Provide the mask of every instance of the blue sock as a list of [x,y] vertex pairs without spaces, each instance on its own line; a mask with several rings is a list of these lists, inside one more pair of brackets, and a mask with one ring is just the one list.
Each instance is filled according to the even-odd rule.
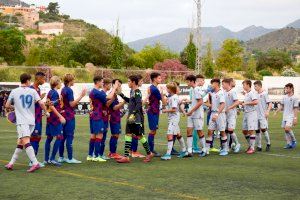
[[154,139],[155,135],[153,134],[149,134],[148,137],[148,142],[150,147],[150,151],[153,152],[154,150]]
[[107,131],[106,130],[103,134],[103,139],[102,137],[101,143],[99,155],[102,156],[103,156],[105,149],[105,143],[107,135]]
[[118,137],[112,136],[111,135],[110,142],[110,153],[116,153],[117,145]]
[[95,157],[98,157],[100,155],[101,143],[101,139],[97,138],[96,137],[95,144]]
[[56,140],[53,147],[51,157],[50,161],[51,160],[55,160],[56,155],[60,146],[62,139],[62,138],[58,136],[57,135]]
[[90,139],[89,146],[89,154],[87,155],[92,156],[93,156],[95,148],[95,143],[96,139]]
[[67,135],[66,142],[66,146],[68,155],[68,159],[71,160],[73,157],[73,142],[74,136],[72,135]]
[[51,144],[53,137],[51,136],[47,136],[47,138],[45,144],[45,161],[48,161],[49,160],[49,156],[51,145]]
[[66,139],[66,135],[64,133],[63,138],[60,144],[59,151],[59,155],[60,157],[64,157],[64,147]]
[[135,135],[132,139],[131,149],[133,152],[137,152],[138,146],[138,139]]

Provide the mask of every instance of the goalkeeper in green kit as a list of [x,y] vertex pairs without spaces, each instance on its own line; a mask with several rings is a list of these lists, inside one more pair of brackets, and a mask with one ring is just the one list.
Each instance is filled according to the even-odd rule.
[[129,159],[131,149],[132,139],[133,136],[137,136],[139,140],[143,145],[147,154],[146,158],[144,160],[145,163],[150,162],[153,156],[152,152],[150,150],[149,144],[144,135],[143,136],[144,118],[142,107],[142,95],[140,90],[139,89],[139,77],[135,75],[133,75],[129,77],[128,81],[128,85],[131,90],[130,94],[130,98],[124,96],[124,94],[120,94],[121,97],[128,103],[129,103],[128,107],[129,111],[126,125],[125,146],[124,156],[117,160],[118,163],[129,163],[130,161],[130,157]]

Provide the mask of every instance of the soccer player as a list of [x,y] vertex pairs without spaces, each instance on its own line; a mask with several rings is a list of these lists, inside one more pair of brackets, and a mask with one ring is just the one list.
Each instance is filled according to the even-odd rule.
[[257,92],[258,100],[258,104],[256,108],[258,117],[258,130],[256,131],[256,135],[257,151],[262,151],[261,135],[261,131],[264,135],[266,140],[267,145],[266,146],[266,151],[270,151],[271,144],[270,142],[270,138],[268,130],[268,120],[269,114],[272,108],[272,104],[270,100],[267,92],[263,90],[261,81],[255,81],[254,84],[255,91]]
[[285,149],[291,149],[295,148],[297,143],[296,140],[294,133],[292,129],[296,124],[297,126],[297,116],[298,112],[299,102],[297,98],[294,94],[294,85],[291,83],[289,83],[285,85],[285,93],[286,95],[284,96],[280,106],[279,109],[283,110],[283,114],[282,127],[283,128],[285,132],[286,143]]
[[[106,158],[105,160],[101,155],[101,150],[103,149],[104,152],[104,148],[101,149],[101,147],[103,144],[103,139],[105,131],[108,127],[104,123],[105,118],[103,110],[105,106],[110,105],[110,104],[112,100],[107,101],[108,99],[112,99],[114,97],[118,82],[117,81],[112,91],[109,95],[105,95],[107,94],[99,89],[103,88],[104,82],[103,78],[100,76],[95,76],[93,80],[94,82],[94,87],[90,93],[89,97],[90,97],[91,112],[90,113],[90,130],[91,134],[90,137],[89,150],[89,154],[87,158],[87,161],[103,162],[106,162]],[[108,82],[107,79],[106,82]],[[103,151],[102,154],[103,156]]]
[[193,130],[196,130],[198,134],[200,142],[203,148],[201,153],[199,154],[204,156],[206,153],[205,145],[206,145],[205,137],[203,131],[204,120],[203,101],[201,93],[201,88],[196,85],[196,76],[192,75],[190,75],[186,77],[187,84],[191,89],[192,95],[191,101],[191,105],[189,108],[187,115],[188,116],[187,123],[187,145],[188,157],[191,157],[192,155],[193,134]]
[[150,147],[150,151],[154,153],[155,157],[160,157],[160,154],[154,150],[154,143],[155,137],[158,127],[159,122],[160,106],[160,102],[164,99],[163,96],[159,90],[157,86],[162,83],[162,79],[160,74],[156,72],[150,73],[150,77],[152,85],[148,88],[147,92],[147,96],[144,101],[144,102],[148,102],[148,109],[147,111],[148,121],[150,132],[148,136],[148,140]]
[[[36,103],[35,106],[35,126],[34,130],[31,135],[30,141],[32,146],[34,150],[36,155],[38,154],[39,146],[40,140],[41,142],[42,130],[42,109],[39,104],[40,103]],[[40,90],[39,86],[44,84],[46,80],[45,74],[42,72],[37,72],[35,75],[35,80],[33,84],[29,87],[37,91],[42,100],[45,96],[45,94],[41,94],[41,90]],[[33,163],[29,163],[30,167],[32,164]],[[43,165],[41,162],[41,166]]]
[[[113,99],[114,99],[112,103],[109,108],[110,116],[110,128],[111,132],[110,145],[110,152],[108,157],[111,158],[116,159],[120,159],[121,157],[120,155],[116,153],[119,135],[121,134],[121,113],[120,109],[124,107],[125,101],[119,102],[118,98],[116,93]],[[112,82],[113,86],[118,82],[119,86],[117,89],[117,93],[120,93],[121,91],[122,81],[118,79],[114,79]]]
[[9,109],[15,108],[16,120],[16,124],[18,136],[17,146],[11,160],[5,167],[7,170],[12,170],[14,164],[17,160],[24,147],[27,155],[32,163],[32,165],[27,172],[33,172],[39,169],[40,167],[39,163],[36,158],[34,150],[30,142],[30,137],[35,127],[35,103],[38,102],[41,107],[45,112],[47,117],[49,116],[45,106],[37,92],[29,87],[30,85],[31,75],[24,73],[20,77],[21,86],[13,90],[9,96],[5,106],[8,110]]
[[255,132],[257,129],[258,123],[258,119],[256,109],[256,107],[258,103],[258,98],[255,92],[251,90],[252,84],[251,80],[246,80],[242,82],[245,96],[244,102],[241,102],[241,104],[244,108],[243,125],[243,133],[247,141],[249,146],[246,152],[247,154],[251,154],[255,153],[255,145],[256,139]]
[[[46,131],[47,138],[45,144],[45,157],[44,164],[51,164],[55,166],[61,166],[61,162],[60,164],[55,158],[60,146],[62,139],[63,141],[62,129],[63,123],[64,125],[66,121],[65,118],[60,114],[61,110],[60,97],[58,91],[61,87],[61,80],[58,76],[53,76],[50,80],[50,85],[51,89],[48,94],[47,97],[47,103],[49,108],[50,116],[47,120]],[[52,151],[51,157],[49,158],[50,151],[51,147],[51,143],[54,137],[56,138]]]
[[168,125],[167,138],[168,142],[167,147],[167,153],[163,156],[160,158],[163,160],[170,160],[171,158],[171,154],[174,142],[173,140],[174,136],[176,136],[179,142],[181,148],[181,152],[182,156],[183,157],[187,155],[185,143],[183,138],[181,134],[180,133],[180,129],[179,124],[180,120],[179,105],[180,105],[179,98],[177,94],[177,85],[173,83],[166,85],[168,94],[168,101],[167,108],[162,110],[163,113],[167,113],[168,115]]
[[140,90],[139,89],[139,77],[134,75],[133,75],[129,77],[128,81],[128,85],[131,90],[130,98],[126,98],[125,96],[121,94],[121,97],[129,103],[128,107],[129,109],[128,117],[126,127],[125,144],[124,157],[121,158],[117,160],[117,162],[122,163],[127,163],[131,162],[129,157],[131,148],[132,140],[132,136],[134,135],[138,136],[139,139],[143,145],[147,154],[146,158],[144,160],[145,163],[150,162],[153,156],[153,152],[152,154],[150,150],[149,144],[144,135],[143,134],[143,125],[144,117],[142,109],[142,95]]
[[[224,79],[222,82],[222,86],[224,90],[225,100],[226,123],[226,128],[225,132],[227,133],[227,141],[230,137],[234,143],[234,147],[233,151],[237,154],[240,150],[241,145],[240,144],[237,137],[235,132],[237,116],[237,106],[239,106],[240,102],[239,102],[237,94],[235,90],[233,90],[231,83],[231,79]],[[228,141],[229,149],[231,145]]]
[[220,87],[221,83],[220,79],[216,78],[211,80],[211,84],[214,91],[214,92],[210,93],[211,99],[210,105],[211,113],[208,130],[208,136],[206,142],[206,150],[208,155],[211,144],[213,140],[213,132],[215,131],[219,131],[221,136],[221,150],[219,155],[224,156],[228,155],[228,153],[227,136],[225,132],[226,126],[225,101],[225,97],[223,92]]
[[[63,79],[64,85],[64,87],[61,92],[62,102],[62,114],[65,119],[66,119],[66,123],[63,126],[63,139],[60,146],[59,153],[60,159],[59,157],[58,162],[63,163],[61,162],[66,162],[70,164],[80,164],[81,162],[73,157],[73,142],[75,130],[75,108],[86,94],[87,91],[86,88],[82,90],[78,98],[74,100],[74,96],[73,91],[71,88],[74,84],[75,80],[75,77],[71,74],[66,74]],[[64,158],[64,152],[65,142],[66,144],[67,151],[68,155],[67,159]]]

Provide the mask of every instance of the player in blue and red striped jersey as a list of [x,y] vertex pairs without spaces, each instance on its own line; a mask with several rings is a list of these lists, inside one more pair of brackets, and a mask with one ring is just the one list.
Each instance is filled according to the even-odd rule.
[[[112,103],[109,108],[110,118],[110,128],[111,132],[110,145],[110,149],[109,158],[118,159],[122,158],[120,157],[122,156],[116,153],[118,140],[119,136],[121,133],[121,113],[120,109],[124,107],[125,101],[119,102],[118,97],[117,99],[117,94],[115,94],[114,99]],[[117,80],[119,82],[119,86],[117,90],[119,92],[121,92],[121,86],[122,82],[118,79],[115,79],[112,81],[113,87],[116,83]]]
[[[30,142],[35,152],[35,155],[39,154],[38,153],[39,148],[39,144],[41,140],[42,130],[42,109],[39,104],[40,103],[36,103],[35,106],[35,127],[30,138]],[[42,100],[45,96],[45,94],[41,94],[41,90],[40,90],[39,86],[44,84],[46,80],[45,74],[42,72],[37,72],[35,75],[35,80],[33,84],[29,87],[37,91]],[[30,167],[32,165],[31,161],[30,163]],[[42,165],[44,164],[40,163],[41,166],[44,166]]]
[[[57,92],[61,87],[61,80],[58,76],[53,76],[50,80],[50,85],[51,89],[48,94],[47,97],[47,104],[49,108],[50,116],[47,120],[46,132],[47,138],[45,144],[45,159],[44,164],[52,164],[56,166],[61,166],[61,163],[57,162],[55,158],[60,146],[61,142],[63,139],[62,128],[66,121],[64,117],[60,113],[61,111],[60,96],[58,92]],[[54,137],[56,138],[52,150],[51,157],[49,158],[50,151],[51,147],[51,143]]]
[[[78,164],[82,162],[77,160],[73,157],[73,142],[75,130],[75,108],[79,103],[82,98],[86,95],[87,90],[85,89],[82,90],[80,96],[76,99],[74,99],[73,89],[72,91],[71,87],[74,85],[75,77],[71,74],[66,74],[63,79],[65,87],[63,88],[61,92],[62,102],[62,113],[63,117],[66,119],[66,124],[63,125],[63,141],[62,141],[60,146],[59,153],[60,157],[58,161],[61,162],[66,162],[70,164]],[[66,146],[68,154],[68,158],[66,160],[64,157],[64,146],[66,142]]]

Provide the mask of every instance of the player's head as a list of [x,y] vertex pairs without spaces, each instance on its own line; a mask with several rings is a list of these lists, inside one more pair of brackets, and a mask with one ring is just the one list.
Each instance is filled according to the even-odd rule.
[[152,72],[150,75],[151,82],[154,84],[160,84],[162,81],[161,74],[157,72]]
[[285,93],[288,94],[293,94],[294,92],[294,85],[291,83],[289,83],[285,85]]
[[172,95],[177,93],[177,85],[173,82],[171,83],[170,83],[166,85],[167,91],[169,94],[173,94]]
[[65,86],[69,86],[70,87],[74,85],[75,79],[74,75],[70,74],[65,74],[63,78],[63,81]]
[[224,90],[229,91],[231,88],[231,79],[227,78],[226,78],[222,80],[222,86]]
[[103,80],[103,89],[107,91],[109,91],[111,89],[112,83],[111,79],[106,78],[104,79]]
[[188,86],[193,87],[195,86],[196,78],[196,76],[194,75],[188,75],[185,80],[186,80]]
[[128,80],[128,84],[129,88],[135,88],[133,87],[139,86],[139,80],[140,80],[138,76],[136,75],[133,75],[129,76]]
[[203,86],[205,83],[205,77],[203,75],[199,74],[200,75],[196,75],[196,85],[199,86]]
[[61,87],[61,80],[58,76],[54,76],[52,77],[51,77],[50,81],[50,85],[51,89],[60,89]]
[[247,80],[249,79],[245,80],[242,82],[243,88],[246,92],[247,91],[251,90],[252,84],[251,80]]
[[260,81],[255,81],[254,84],[254,88],[258,93],[262,88],[262,82]]
[[221,80],[219,78],[215,78],[211,80],[211,85],[214,90],[215,90],[220,88]]
[[177,86],[177,90],[176,94],[180,94],[180,83],[176,81],[172,82]]
[[98,75],[97,75],[96,76],[95,75],[93,79],[94,85],[98,88],[102,88],[103,86],[103,77]]
[[39,85],[43,85],[46,81],[46,75],[42,72],[37,72],[35,75],[35,83],[37,83]]
[[20,80],[21,84],[26,86],[30,86],[31,82],[31,75],[26,73],[24,73],[20,75]]
[[232,89],[233,88],[236,86],[236,83],[234,79],[233,78],[229,78]]
[[141,75],[135,75],[138,77],[139,81],[138,85],[140,88],[143,84],[143,76]]

